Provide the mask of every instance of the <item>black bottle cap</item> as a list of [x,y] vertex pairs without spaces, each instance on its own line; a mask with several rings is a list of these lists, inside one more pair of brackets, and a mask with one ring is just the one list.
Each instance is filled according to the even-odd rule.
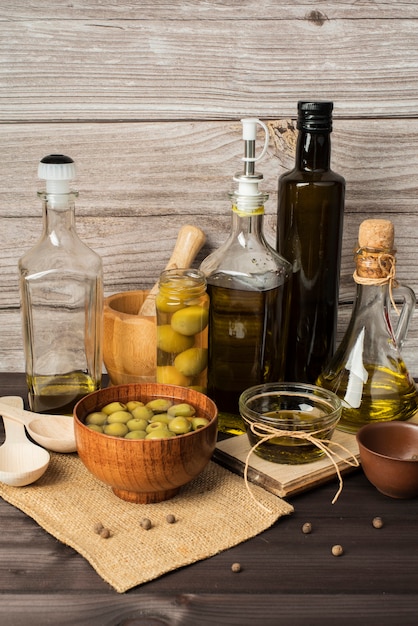
[[333,102],[327,101],[298,101],[298,111],[297,128],[300,130],[332,132],[332,120]]
[[75,162],[71,158],[65,155],[61,154],[51,154],[46,156],[39,162],[47,164],[56,164],[58,165],[71,163]]

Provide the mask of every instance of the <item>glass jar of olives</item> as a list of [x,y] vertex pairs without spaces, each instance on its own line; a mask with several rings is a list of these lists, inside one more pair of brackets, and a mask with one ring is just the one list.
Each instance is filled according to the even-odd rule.
[[156,297],[157,331],[157,363],[156,380],[160,383],[173,384],[185,387],[191,387],[206,394],[207,380],[209,297],[206,291],[206,281],[205,276],[200,270],[190,269],[170,269],[161,273],[159,281],[159,291]]

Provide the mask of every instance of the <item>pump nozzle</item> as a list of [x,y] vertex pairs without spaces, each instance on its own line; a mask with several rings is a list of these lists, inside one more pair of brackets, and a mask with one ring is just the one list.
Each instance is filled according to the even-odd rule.
[[[234,176],[234,180],[239,183],[237,195],[241,197],[258,196],[262,195],[258,188],[259,182],[263,179],[263,175],[255,172],[255,162],[260,160],[266,153],[268,146],[269,136],[267,126],[257,118],[246,118],[241,120],[243,126],[244,156],[242,159],[244,162],[244,169],[243,173],[238,173]],[[262,152],[256,157],[257,126],[261,126],[264,130],[265,136],[264,144]]]
[[40,162],[38,168],[38,177],[41,179],[46,180],[46,192],[49,194],[65,194],[69,193],[69,181],[75,178],[76,174],[75,162],[70,157],[60,154],[52,154],[43,158]]
[[[263,158],[266,152],[268,147],[269,135],[267,127],[262,121],[257,118],[245,118],[241,120],[243,127],[243,139],[245,143],[245,155],[242,160],[245,162],[255,162]],[[259,125],[263,128],[265,135],[265,139],[263,149],[259,156],[255,157],[255,144],[257,137],[257,126]]]

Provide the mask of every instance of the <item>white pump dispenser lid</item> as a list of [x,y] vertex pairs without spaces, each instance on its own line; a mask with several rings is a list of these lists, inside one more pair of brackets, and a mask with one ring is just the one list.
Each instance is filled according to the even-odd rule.
[[[241,201],[241,206],[247,197],[249,199],[261,198],[263,201],[269,197],[258,189],[259,182],[263,180],[263,175],[255,172],[255,162],[263,158],[268,148],[269,136],[267,126],[257,118],[245,118],[241,120],[243,126],[244,154],[242,158],[244,162],[244,169],[243,173],[236,173],[233,180],[238,183],[238,190],[232,194]],[[257,128],[259,125],[263,128],[265,136],[263,149],[257,157],[255,154],[255,148],[257,137]],[[249,210],[253,203],[250,203]]]
[[69,181],[76,177],[76,169],[74,161],[70,157],[60,154],[52,154],[43,158],[40,162],[38,168],[38,177],[46,181],[46,193],[51,194],[67,194],[70,192]]

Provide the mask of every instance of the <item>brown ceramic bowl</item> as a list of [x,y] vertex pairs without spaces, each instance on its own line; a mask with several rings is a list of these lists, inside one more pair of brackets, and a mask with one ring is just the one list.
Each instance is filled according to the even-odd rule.
[[[110,387],[91,393],[78,402],[74,409],[76,443],[79,457],[90,472],[100,480],[110,486],[118,497],[131,502],[142,503],[151,503],[166,500],[176,495],[181,487],[197,476],[207,465],[214,451],[217,437],[217,407],[207,396],[192,389],[156,383],[122,385]],[[185,402],[191,404],[196,410],[196,415],[210,419],[209,424],[195,431],[165,439],[127,439],[111,436],[92,430],[85,425],[84,421],[87,415],[114,401],[125,403],[130,400],[139,400],[145,403],[154,398],[168,398],[176,403]]]
[[357,432],[356,436],[359,447],[361,464],[364,472],[369,481],[383,494],[395,498],[410,498],[418,496],[418,425],[413,423],[393,421],[365,425]]
[[137,315],[149,291],[142,291],[138,290],[117,293],[105,298],[104,305],[103,320],[104,324],[103,345],[103,360],[112,384],[116,385],[143,382],[154,382],[156,373],[156,316],[145,317]]

